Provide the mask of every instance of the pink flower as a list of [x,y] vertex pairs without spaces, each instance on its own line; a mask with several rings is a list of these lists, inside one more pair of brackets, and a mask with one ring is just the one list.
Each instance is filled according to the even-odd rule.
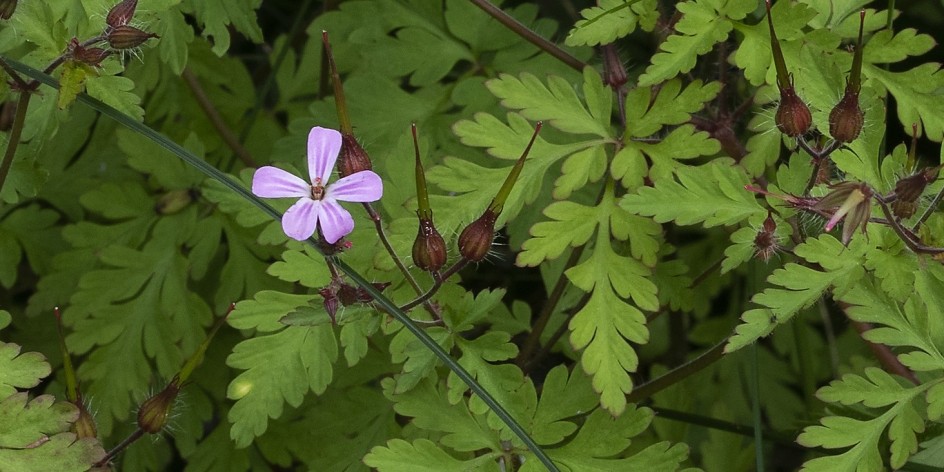
[[281,169],[270,166],[260,167],[253,176],[252,191],[256,196],[267,198],[282,198],[295,197],[299,200],[285,212],[282,219],[283,231],[291,238],[302,241],[312,236],[319,225],[326,242],[333,244],[353,230],[354,222],[350,213],[339,205],[338,201],[355,202],[374,202],[382,196],[383,186],[380,177],[372,171],[365,170],[340,179],[331,185],[327,183],[338,157],[342,142],[341,134],[337,130],[315,127],[310,132],[308,140],[308,166],[310,183]]

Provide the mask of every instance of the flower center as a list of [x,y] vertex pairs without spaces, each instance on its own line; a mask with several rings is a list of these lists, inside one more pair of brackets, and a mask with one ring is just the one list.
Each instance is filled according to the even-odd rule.
[[311,192],[310,192],[312,200],[323,200],[325,193],[325,188],[320,178],[317,178],[311,187]]

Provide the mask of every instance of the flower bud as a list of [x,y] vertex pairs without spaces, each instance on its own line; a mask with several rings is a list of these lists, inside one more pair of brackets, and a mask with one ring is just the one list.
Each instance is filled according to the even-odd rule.
[[756,255],[765,262],[769,260],[779,247],[779,243],[775,234],[776,224],[771,214],[768,210],[768,215],[763,224],[761,229],[755,237],[754,242]]
[[138,427],[149,434],[154,434],[159,432],[165,427],[177,396],[180,390],[180,386],[176,377],[159,393],[146,400],[139,409],[137,417]]
[[337,164],[341,178],[366,170],[372,170],[372,164],[367,153],[359,144],[353,135],[342,133],[342,145]]
[[472,262],[478,262],[484,259],[491,247],[492,242],[494,238],[495,225],[497,218],[497,214],[489,208],[474,222],[468,225],[461,233],[458,240],[458,245],[459,251],[462,257]]
[[412,252],[413,260],[416,266],[423,270],[433,272],[437,271],[445,264],[447,256],[445,243],[442,237],[435,227],[431,219],[423,219],[421,218],[419,222],[418,233],[413,245]]
[[193,200],[193,194],[191,190],[187,189],[180,189],[167,192],[160,198],[155,206],[155,211],[161,215],[171,215],[179,212],[188,206]]
[[94,419],[85,406],[81,401],[75,403],[79,411],[79,417],[73,425],[72,428],[78,439],[89,438],[97,438],[97,427]]
[[602,46],[604,68],[603,69],[604,75],[603,80],[605,84],[614,89],[618,89],[624,86],[628,81],[626,69],[620,58],[615,45],[613,43]]
[[130,49],[140,46],[150,38],[160,38],[157,34],[146,32],[134,27],[127,25],[121,25],[110,30],[107,34],[106,38],[109,44],[112,48],[121,50]]
[[78,47],[73,51],[72,55],[75,60],[94,67],[100,66],[101,62],[111,53],[103,48],[92,47],[88,48]]
[[792,85],[781,89],[781,99],[775,117],[775,121],[776,125],[780,131],[790,137],[798,137],[804,134],[809,130],[812,123],[812,118],[811,113],[807,105],[797,95]]
[[897,198],[892,204],[892,208],[893,214],[899,218],[905,219],[913,216],[917,209],[919,199],[928,185],[936,179],[941,166],[937,166],[900,179],[895,186],[895,194]]
[[114,28],[128,24],[134,15],[137,4],[137,0],[123,0],[111,8],[106,17],[106,22],[109,27]]
[[0,19],[6,20],[11,18],[17,6],[17,0],[0,0]]
[[829,117],[830,129],[830,134],[837,142],[848,143],[856,139],[860,133],[863,125],[864,114],[859,105],[858,92],[854,92],[847,86],[844,96],[840,101],[832,110]]

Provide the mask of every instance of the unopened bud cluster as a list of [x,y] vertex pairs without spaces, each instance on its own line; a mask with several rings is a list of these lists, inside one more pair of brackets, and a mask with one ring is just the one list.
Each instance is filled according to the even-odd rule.
[[[809,107],[797,94],[793,84],[793,77],[787,72],[786,65],[776,34],[770,12],[770,0],[767,0],[767,8],[772,50],[777,71],[777,81],[781,96],[779,105],[775,115],[775,122],[778,129],[789,137],[798,138],[810,131],[812,124],[812,117]],[[862,33],[865,11],[861,12],[859,36],[852,67],[843,96],[830,112],[829,119],[829,130],[832,137],[837,143],[848,143],[854,141],[859,135],[863,127],[864,113],[859,105],[859,101],[862,54]]]

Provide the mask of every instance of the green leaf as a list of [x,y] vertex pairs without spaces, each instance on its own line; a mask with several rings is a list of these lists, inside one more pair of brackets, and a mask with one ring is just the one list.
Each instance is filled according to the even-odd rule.
[[237,401],[229,412],[228,418],[233,424],[230,435],[238,447],[246,447],[257,437],[266,431],[268,419],[281,417],[285,403],[293,407],[298,407],[309,390],[317,394],[324,392],[333,377],[333,365],[338,356],[337,342],[331,326],[318,326],[313,328],[290,327],[276,333],[245,340],[236,345],[227,360],[227,365],[244,371],[231,381],[227,389],[227,397]]
[[875,33],[864,46],[862,59],[864,63],[891,63],[903,61],[910,56],[918,56],[926,53],[934,47],[935,41],[931,35],[920,34],[914,29],[908,28],[895,32],[888,29],[883,29]]
[[[734,63],[744,70],[745,76],[751,84],[759,86],[765,83],[773,83],[773,56],[771,48],[769,29],[766,17],[755,24],[747,25],[739,22],[734,25],[738,32],[743,34],[744,38],[737,50],[733,55]],[[804,29],[809,21],[816,15],[816,11],[806,4],[799,2],[779,2],[773,2],[771,9],[771,14],[775,24],[777,35],[788,65],[799,66],[792,61],[791,53],[802,44],[805,39]]]
[[51,367],[42,354],[34,352],[21,353],[21,347],[15,344],[0,342],[0,398],[5,398],[15,393],[17,388],[22,389],[28,389],[36,386],[47,376],[51,373]]
[[718,81],[705,84],[698,80],[693,81],[682,89],[683,83],[680,79],[673,79],[658,87],[638,87],[629,92],[626,97],[627,123],[627,130],[630,136],[642,138],[656,134],[664,125],[680,125],[689,121],[692,114],[703,109],[707,103],[715,98],[721,89],[721,85]]
[[97,75],[93,68],[81,62],[69,60],[63,66],[60,82],[61,86],[59,90],[58,102],[57,102],[59,109],[65,109],[74,102],[78,94],[84,91],[84,86],[88,77]]
[[689,72],[695,65],[697,57],[710,51],[715,44],[725,40],[733,27],[731,20],[739,20],[755,9],[755,2],[748,0],[694,0],[677,4],[677,9],[683,16],[675,25],[676,34],[669,36],[662,44],[658,53],[651,58],[651,63],[639,80],[639,86],[653,85],[672,78],[681,73]]
[[748,310],[742,316],[743,323],[738,325],[725,348],[725,352],[733,352],[769,334],[778,326],[793,318],[796,313],[812,305],[832,286],[836,297],[845,296],[863,276],[862,258],[864,249],[862,240],[857,238],[848,249],[831,235],[822,235],[817,238],[809,238],[802,244],[794,247],[794,253],[812,263],[819,264],[825,270],[819,271],[803,265],[788,263],[783,268],[775,270],[767,281],[780,288],[768,288],[752,297],[752,301],[764,307]]
[[487,472],[500,470],[495,457],[501,454],[495,452],[464,461],[454,458],[427,439],[418,439],[412,443],[399,439],[394,439],[387,442],[387,446],[378,446],[374,448],[364,458],[364,462],[369,466],[374,467],[381,472],[464,472],[472,470]]
[[203,28],[202,35],[206,38],[212,38],[213,45],[212,50],[216,55],[221,56],[230,49],[230,27],[244,34],[252,41],[258,43],[262,41],[262,32],[257,20],[255,10],[259,8],[262,0],[188,0],[187,5]]
[[850,373],[817,392],[817,396],[825,401],[846,404],[862,404],[868,407],[891,407],[877,418],[864,421],[840,416],[827,416],[820,420],[821,425],[806,427],[796,441],[807,447],[821,447],[832,449],[853,446],[843,454],[817,458],[806,462],[802,470],[809,471],[843,470],[872,471],[884,470],[878,447],[883,432],[888,427],[891,455],[891,467],[897,469],[903,466],[910,455],[917,451],[916,433],[924,432],[924,423],[913,402],[934,383],[908,388],[881,369],[867,367],[864,378]]
[[490,91],[501,100],[502,105],[507,108],[517,110],[526,118],[537,121],[542,120],[565,132],[576,134],[593,134],[603,138],[612,137],[609,127],[611,112],[611,94],[607,92],[598,73],[593,68],[585,68],[584,73],[583,91],[586,102],[585,106],[573,87],[564,78],[553,76],[548,77],[548,86],[544,85],[536,76],[526,73],[517,78],[508,74],[504,74],[486,83]]
[[733,225],[750,217],[767,214],[765,209],[757,202],[752,193],[743,188],[750,182],[742,169],[719,161],[699,167],[681,167],[676,169],[677,181],[670,179],[662,180],[653,187],[644,187],[639,189],[637,194],[627,194],[620,203],[620,207],[632,213],[654,217],[655,221],[662,223],[673,221],[679,225],[689,225],[701,223],[706,227],[722,225]]
[[134,82],[126,77],[103,75],[102,76],[90,77],[87,81],[85,85],[88,95],[101,101],[113,107],[126,115],[131,117],[139,121],[143,120],[144,112],[140,105],[141,100],[139,96],[132,92],[135,87]]
[[635,30],[637,24],[647,31],[652,30],[658,17],[655,0],[601,0],[597,6],[584,9],[579,13],[584,19],[578,20],[565,39],[565,44],[569,46],[593,46],[612,43],[617,39],[627,36]]
[[75,434],[66,431],[78,417],[78,411],[74,405],[62,402],[56,403],[51,395],[42,395],[28,402],[28,396],[25,392],[15,394],[0,400],[0,463],[5,471],[40,472],[54,470],[81,472],[89,470],[92,465],[104,457],[105,453],[97,439],[89,438],[77,440]]
[[944,73],[936,63],[926,63],[909,70],[901,72],[891,72],[876,66],[863,64],[863,74],[882,85],[895,98],[899,120],[906,132],[910,135],[913,122],[919,125],[919,135],[924,135],[932,140],[940,142],[944,137],[944,117],[936,106],[944,89]]

